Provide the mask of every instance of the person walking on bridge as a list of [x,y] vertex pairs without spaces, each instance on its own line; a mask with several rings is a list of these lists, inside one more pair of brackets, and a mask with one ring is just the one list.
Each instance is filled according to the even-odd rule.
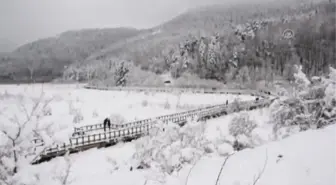
[[108,117],[104,119],[104,124],[103,122],[104,126],[104,131],[106,131],[106,127],[108,127],[110,130],[111,126],[111,122],[109,118]]

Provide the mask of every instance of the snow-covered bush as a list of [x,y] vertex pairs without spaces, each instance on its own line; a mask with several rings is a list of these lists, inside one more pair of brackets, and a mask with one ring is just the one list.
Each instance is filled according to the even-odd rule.
[[98,112],[95,110],[94,110],[92,114],[92,117],[95,118],[99,116]]
[[295,69],[296,69],[296,73],[294,73],[295,82],[299,90],[302,90],[308,87],[311,83],[308,79],[306,75],[302,72],[302,66],[294,65]]
[[182,165],[186,163],[191,164],[199,159],[205,153],[209,152],[208,148],[209,142],[205,139],[204,132],[204,123],[187,124],[187,125],[181,128],[177,125],[173,124],[164,125],[159,123],[156,128],[151,131],[150,135],[142,138],[136,141],[136,145],[137,151],[133,157],[135,164],[132,164],[139,168],[148,167],[170,174],[180,169]]
[[163,105],[164,109],[170,109],[171,107],[170,102],[169,104],[168,98],[165,103]]
[[107,162],[111,165],[110,172],[112,173],[119,169],[119,166],[117,162],[114,158],[107,156],[106,158]]
[[148,105],[148,101],[147,100],[143,100],[141,103],[141,104],[143,107],[147,107]]
[[257,124],[252,120],[250,118],[248,113],[245,112],[238,115],[233,118],[229,125],[229,132],[235,139],[233,143],[231,143],[234,149],[238,151],[248,147],[250,146],[251,134],[253,130],[257,127]]
[[122,124],[126,122],[127,122],[126,118],[119,114],[113,114],[115,113],[111,114],[110,113],[109,118],[112,124]]
[[230,154],[234,151],[234,148],[231,144],[227,143],[223,143],[217,146],[217,148],[218,154],[222,156],[226,156]]
[[78,124],[84,120],[84,117],[80,110],[78,110],[74,113],[73,122],[74,124]]
[[246,113],[239,114],[239,115],[234,117],[229,125],[229,132],[232,136],[237,137],[240,135],[244,135],[250,138],[252,130],[256,128],[257,127],[256,123],[252,120],[250,119],[249,114],[245,112]]
[[236,112],[240,110],[240,98],[235,98],[233,102],[231,103],[231,107],[232,111]]
[[76,107],[74,106],[72,101],[68,101],[68,106],[69,114],[72,115],[76,115],[78,113],[78,109],[74,108]]
[[298,71],[294,74],[296,86],[296,92],[292,92],[297,96],[291,96],[283,100],[278,101],[271,106],[271,118],[270,123],[274,125],[274,135],[276,140],[279,137],[285,137],[293,133],[310,129],[321,128],[326,125],[331,124],[336,122],[330,120],[336,119],[336,77],[336,70],[330,67],[330,75],[326,78],[322,77],[317,80],[317,77],[313,77],[315,83],[311,83],[303,72],[302,72],[300,67],[297,67]]
[[328,78],[324,78],[322,79],[322,83],[326,86],[325,89],[325,95],[324,100],[327,106],[333,106],[333,105],[336,100],[336,69],[330,67],[330,72]]
[[46,106],[42,111],[43,111],[43,115],[46,116],[51,116],[52,114],[52,110],[50,106]]

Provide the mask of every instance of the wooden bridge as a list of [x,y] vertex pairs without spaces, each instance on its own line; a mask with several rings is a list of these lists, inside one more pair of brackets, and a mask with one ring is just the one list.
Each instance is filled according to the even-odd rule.
[[[259,100],[247,101],[243,101],[238,103],[224,104],[219,104],[182,112],[136,121],[129,122],[121,125],[113,124],[111,125],[111,129],[104,131],[103,124],[98,124],[83,126],[75,129],[73,136],[69,140],[69,144],[65,143],[61,145],[58,145],[45,148],[32,162],[32,164],[37,164],[51,159],[58,156],[61,156],[67,153],[74,153],[96,147],[105,147],[113,145],[121,141],[129,141],[149,134],[150,130],[160,124],[167,124],[171,122],[178,124],[182,126],[187,123],[188,120],[198,121],[205,120],[243,110],[251,110],[268,106],[276,99],[272,99],[268,98],[269,94],[264,92],[247,92],[241,91],[237,92],[221,91],[221,94],[248,94],[254,96],[261,96],[262,93],[264,98]],[[170,91],[162,91],[162,89],[151,89],[155,92],[172,92]],[[137,91],[145,91],[150,89],[145,89],[137,88]],[[195,92],[204,92],[204,90],[192,90]],[[214,94],[219,91],[208,92]],[[121,87],[116,90],[122,89]],[[90,89],[94,89],[91,86]],[[116,89],[110,89],[115,91]],[[109,88],[104,90],[110,90]],[[187,92],[186,90],[181,92]]]

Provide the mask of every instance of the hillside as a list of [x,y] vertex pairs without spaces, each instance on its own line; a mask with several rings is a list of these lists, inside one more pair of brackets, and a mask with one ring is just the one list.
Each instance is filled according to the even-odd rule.
[[105,29],[88,29],[64,32],[57,36],[38,40],[34,42],[23,45],[0,59],[1,63],[4,67],[0,68],[3,82],[7,78],[8,80],[23,81],[33,78],[37,81],[52,79],[61,75],[65,67],[75,62],[81,62],[92,53],[102,49],[114,43],[140,33],[138,30],[130,28],[107,28]]
[[[329,65],[334,66],[333,62],[336,58],[334,52],[335,48],[335,2],[312,3],[303,1],[274,1],[274,3],[223,5],[208,6],[194,9],[180,15],[169,21],[148,30],[114,29],[75,31],[63,33],[59,37],[44,39],[22,46],[8,56],[2,59],[5,78],[14,80],[14,77],[23,76],[27,79],[39,79],[50,80],[61,76],[75,80],[98,80],[113,86],[117,66],[125,68],[124,62],[129,62],[134,70],[127,69],[125,73],[143,71],[148,78],[154,79],[156,75],[169,73],[175,78],[186,76],[193,76],[223,82],[236,82],[243,85],[248,81],[272,80],[276,78],[282,78],[291,79],[292,65],[299,63],[304,66],[304,71],[310,76],[319,75],[326,72]],[[292,29],[296,36],[289,41],[283,39],[282,34],[285,29]],[[310,33],[306,30],[316,30]],[[121,65],[111,63],[121,63]]]
[[191,10],[176,17],[171,20],[153,28],[135,38],[133,38],[127,42],[120,43],[99,51],[98,51],[86,59],[89,61],[107,59],[111,57],[123,57],[127,54],[128,59],[134,60],[134,62],[143,64],[139,56],[143,55],[147,57],[145,60],[160,57],[168,53],[170,49],[176,50],[179,46],[179,45],[192,36],[200,37],[201,36],[210,36],[216,33],[222,34],[230,34],[238,24],[245,23],[251,20],[265,18],[271,16],[280,17],[286,10],[291,9],[291,5],[280,7],[273,5],[244,5],[229,6],[223,5],[207,6]]
[[[73,72],[80,73],[81,79],[91,76],[92,66],[99,61],[111,67],[111,62],[130,61],[143,70],[148,70],[157,74],[169,73],[176,78],[190,74],[202,78],[214,80],[226,83],[233,82],[244,85],[250,82],[265,81],[272,83],[274,79],[292,80],[293,64],[302,64],[305,72],[310,76],[319,75],[328,71],[328,65],[335,66],[334,62],[336,58],[335,52],[335,3],[331,2],[314,3],[306,2],[299,2],[295,3],[291,2],[279,2],[272,4],[251,5],[246,4],[227,7],[222,5],[202,7],[182,14],[171,20],[128,40],[96,52],[87,58],[85,62],[89,67],[83,66]],[[108,76],[114,76],[113,69],[101,79],[93,74],[93,78],[105,81],[110,85],[115,85]],[[294,37],[288,40],[283,38],[283,31],[290,28],[295,33]]]

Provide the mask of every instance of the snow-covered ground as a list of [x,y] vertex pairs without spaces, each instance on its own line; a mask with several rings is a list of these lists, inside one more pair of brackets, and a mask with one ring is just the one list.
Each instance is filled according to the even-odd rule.
[[[62,84],[36,84],[32,85],[25,84],[21,85],[0,85],[0,97],[1,101],[0,106],[0,121],[5,119],[8,124],[13,124],[12,117],[19,117],[22,123],[26,117],[26,111],[31,112],[34,101],[41,101],[42,106],[47,105],[39,112],[46,112],[38,118],[41,123],[51,123],[55,133],[54,140],[61,142],[67,142],[75,127],[100,123],[107,117],[112,117],[111,121],[131,121],[164,115],[197,108],[201,106],[223,103],[227,101],[231,102],[238,98],[241,100],[251,100],[256,97],[245,95],[226,95],[204,94],[197,94],[187,93],[179,94],[143,92],[142,93],[134,92],[104,91],[84,89],[82,84]],[[43,93],[42,100],[38,100],[42,93]]]
[[[203,156],[192,168],[192,165],[186,165],[178,173],[171,175],[164,175],[148,170],[134,170],[130,171],[130,162],[135,151],[135,142],[131,143],[120,144],[114,147],[103,149],[93,149],[86,152],[71,155],[70,160],[72,164],[69,179],[73,181],[72,185],[108,185],[112,184],[125,185],[144,185],[147,179],[147,185],[154,185],[159,184],[174,185],[203,185],[207,184],[211,185],[215,185],[221,167],[226,158],[227,159],[219,179],[220,184],[237,185],[248,185],[253,184],[260,174],[260,177],[256,184],[261,185],[335,185],[336,165],[335,157],[336,147],[335,137],[336,131],[336,126],[332,125],[324,129],[311,131],[303,132],[280,141],[274,142],[252,149],[248,149],[235,153],[228,158],[213,154]],[[54,159],[50,162],[27,168],[26,179],[34,179],[33,173],[40,174],[41,184],[51,184],[52,178],[56,174],[66,172],[63,157]],[[217,120],[217,123],[224,121],[225,118]],[[255,112],[251,114],[261,115]]]
[[[58,157],[48,162],[33,166],[27,165],[21,165],[20,173],[14,178],[19,178],[25,185],[90,185],[94,184],[101,185],[117,184],[122,185],[181,185],[215,185],[220,170],[224,161],[226,161],[219,179],[220,184],[235,185],[329,185],[335,184],[336,167],[335,159],[336,141],[336,126],[332,125],[320,130],[302,132],[279,141],[273,141],[272,124],[269,124],[270,116],[270,108],[265,108],[251,111],[237,113],[207,121],[206,123],[190,123],[183,129],[168,128],[153,136],[148,136],[132,142],[118,144],[112,147],[101,149],[92,149],[65,157]],[[1,118],[10,124],[15,124],[15,120],[8,119],[18,117],[24,119],[27,114],[22,107],[35,101],[27,101],[32,97],[39,98],[41,91],[45,93],[44,100],[48,97],[54,97],[46,109],[53,114],[43,114],[44,122],[51,122],[56,126],[54,130],[62,130],[64,126],[72,131],[74,116],[81,112],[83,119],[78,125],[93,124],[99,122],[105,117],[111,114],[118,114],[129,120],[144,118],[180,111],[204,105],[233,101],[238,96],[228,95],[210,95],[184,94],[180,95],[163,93],[146,93],[101,91],[89,90],[78,88],[74,85],[46,85],[4,85],[0,86],[0,102]],[[225,156],[233,151],[232,146],[226,143],[234,141],[229,126],[233,119],[245,113],[256,125],[251,134],[252,143],[256,148],[243,150],[228,157]],[[171,174],[164,173],[155,166],[156,159],[165,159],[169,165],[179,163],[183,158],[184,162],[178,171]],[[137,154],[142,152],[150,152],[141,157],[151,160],[153,165],[151,169],[138,170],[134,168],[138,161]],[[197,145],[208,148],[209,152],[198,153]],[[249,100],[255,97],[239,96],[243,100]],[[64,135],[60,134],[58,138],[67,140]],[[21,99],[11,94],[21,95]],[[131,165],[134,169],[130,170]]]
[[[47,97],[54,97],[50,104],[52,111],[52,118],[55,122],[60,121],[72,122],[73,117],[69,116],[70,109],[78,110],[82,114],[84,118],[80,123],[81,125],[94,124],[100,122],[106,117],[112,114],[118,114],[122,116],[128,121],[132,121],[135,119],[142,119],[196,108],[202,106],[223,103],[227,101],[231,102],[238,97],[242,100],[252,100],[254,97],[242,95],[238,96],[234,95],[196,94],[186,93],[180,94],[158,93],[145,93],[129,92],[107,91],[89,90],[79,87],[75,87],[78,85],[69,85],[38,84],[34,85],[22,85],[18,86],[14,85],[0,85],[0,93],[4,94],[6,91],[10,94],[20,94],[29,97],[38,97],[43,91]],[[5,102],[0,106],[11,106],[11,104]],[[6,102],[6,99],[1,100]]]

